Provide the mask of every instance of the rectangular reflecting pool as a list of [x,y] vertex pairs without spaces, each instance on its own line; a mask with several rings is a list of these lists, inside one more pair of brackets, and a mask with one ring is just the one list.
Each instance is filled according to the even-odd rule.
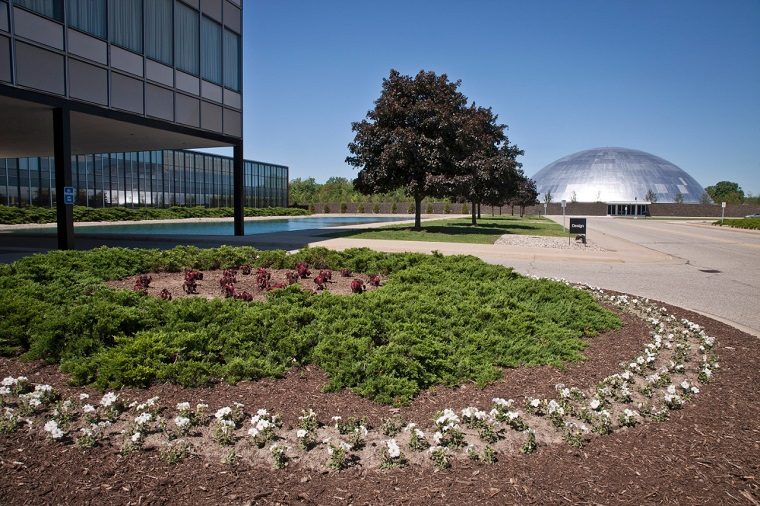
[[[195,235],[206,236],[230,236],[234,233],[232,221],[218,222],[193,222],[153,223],[149,221],[138,222],[126,222],[122,224],[81,226],[75,224],[75,235],[126,235],[145,236],[156,235],[160,236],[173,235],[191,236]],[[384,222],[393,222],[414,219],[408,216],[396,217],[356,216],[331,216],[327,217],[279,218],[261,220],[246,220],[245,225],[245,235],[328,228],[338,226]],[[14,233],[53,235],[56,231],[55,227],[32,229],[17,229]]]

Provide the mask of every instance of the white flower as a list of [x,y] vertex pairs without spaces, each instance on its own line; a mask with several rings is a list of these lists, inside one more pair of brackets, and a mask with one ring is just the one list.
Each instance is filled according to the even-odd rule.
[[676,389],[675,385],[672,385],[672,384],[667,387],[667,393],[671,395],[675,395],[676,393]]
[[248,435],[254,438],[257,437],[260,431],[255,427],[251,427],[248,431]]
[[519,412],[513,411],[508,411],[506,414],[506,415],[510,422],[514,420],[520,416]]
[[189,418],[181,416],[178,416],[174,418],[174,423],[180,428],[184,428],[189,426],[191,422]]
[[400,449],[395,439],[391,439],[386,441],[387,451],[388,457],[393,459],[394,458],[398,458],[400,455]]
[[307,431],[303,429],[299,429],[296,433],[297,438],[301,439],[305,437],[308,433]]
[[443,437],[442,433],[440,431],[436,431],[433,436],[433,440],[435,444],[436,445],[440,444],[441,441]]
[[436,425],[440,426],[449,425],[453,425],[460,422],[459,418],[453,410],[446,408],[443,413],[436,421]]
[[85,400],[90,398],[89,394],[85,393],[82,393],[79,395],[79,399],[81,400]]
[[4,386],[8,387],[16,385],[17,381],[15,378],[11,377],[5,377],[2,381],[2,386]]
[[96,409],[93,405],[89,404],[85,404],[82,409],[84,413],[93,413],[97,410]]
[[0,395],[10,395],[10,388],[7,386],[4,386],[0,387]]
[[418,439],[425,439],[425,435],[423,431],[419,429],[415,428],[414,431],[414,432]]
[[697,393],[698,395],[699,391],[698,387],[694,386],[692,386],[690,390],[691,390],[691,393],[696,395]]
[[35,392],[48,393],[52,392],[53,390],[52,386],[46,384],[42,384],[40,385],[36,385],[35,388]]
[[142,433],[138,431],[139,432],[135,432],[130,438],[133,443],[137,443],[141,440],[142,436]]
[[590,406],[592,410],[597,410],[600,408],[601,404],[601,402],[597,399],[592,399],[590,403]]
[[145,412],[136,417],[135,420],[135,424],[139,426],[141,426],[151,421],[153,417],[150,413],[146,412]]
[[265,409],[262,408],[262,409],[257,410],[257,416],[262,417],[267,417],[269,416],[269,412]]
[[540,405],[540,400],[538,399],[532,399],[530,402],[531,407],[536,408],[538,408]]
[[349,451],[352,449],[352,445],[346,442],[342,441],[340,442],[340,446],[343,450],[348,451]]
[[181,412],[190,410],[190,403],[188,402],[181,402],[176,404],[176,409]]
[[63,437],[64,433],[59,427],[57,422],[55,420],[51,420],[46,422],[44,426],[44,430],[50,434],[51,438],[55,439],[59,439]]
[[556,413],[560,416],[564,416],[564,409],[553,399],[548,402],[547,410],[550,415]]
[[219,420],[225,419],[227,417],[231,414],[232,410],[230,407],[226,406],[217,410],[216,414],[215,412],[215,417]]
[[689,391],[691,387],[690,383],[686,380],[685,380],[680,384],[681,388],[685,391]]
[[203,403],[199,403],[197,404],[196,405],[196,411],[203,411],[208,408],[208,404]]
[[101,405],[104,407],[109,407],[113,405],[116,401],[118,399],[118,395],[117,395],[112,392],[107,392],[102,398],[100,402],[100,406]]
[[493,404],[499,406],[503,406],[501,407],[507,408],[511,407],[514,401],[512,399],[506,400],[502,398],[493,398],[492,401]]

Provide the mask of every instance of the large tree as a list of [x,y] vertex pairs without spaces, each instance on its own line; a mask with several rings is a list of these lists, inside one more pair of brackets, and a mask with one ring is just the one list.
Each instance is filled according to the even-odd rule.
[[346,158],[347,163],[360,169],[354,185],[361,192],[367,194],[391,191],[401,188],[415,201],[415,229],[421,227],[421,201],[428,196],[438,197],[453,194],[463,157],[462,146],[459,136],[463,133],[467,99],[459,90],[460,81],[451,82],[445,74],[439,76],[432,72],[421,71],[414,77],[403,75],[392,69],[388,78],[383,80],[381,94],[364,120],[351,124],[355,137],[348,147],[351,155]]
[[722,202],[741,204],[744,200],[744,193],[742,189],[737,183],[728,181],[721,181],[712,186],[705,187],[705,190],[715,203]]
[[505,133],[506,125],[497,123],[498,118],[490,108],[479,107],[473,104],[463,112],[465,118],[460,138],[462,159],[458,162],[460,169],[457,176],[456,195],[472,202],[472,224],[476,225],[480,204],[485,203],[493,205],[499,202],[504,202],[515,192],[517,180],[516,172],[520,165],[515,159],[524,153],[517,146],[510,145]]
[[[519,206],[519,213],[521,218],[524,215],[526,207],[535,205],[539,203],[538,198],[539,194],[537,190],[535,181],[527,177],[519,170],[519,179],[517,183],[517,187],[514,197],[510,200],[510,204]],[[551,193],[547,192],[545,195],[545,200],[548,204],[551,200]]]

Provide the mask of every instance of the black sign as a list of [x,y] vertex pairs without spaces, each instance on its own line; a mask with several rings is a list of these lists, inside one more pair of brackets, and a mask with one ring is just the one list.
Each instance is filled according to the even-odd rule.
[[570,222],[569,231],[572,234],[580,235],[581,234],[586,235],[586,218],[570,218]]

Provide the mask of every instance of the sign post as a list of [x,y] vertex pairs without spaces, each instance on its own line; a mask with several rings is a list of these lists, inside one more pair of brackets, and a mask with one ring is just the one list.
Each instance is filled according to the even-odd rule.
[[726,202],[721,202],[722,211],[721,218],[721,225],[723,225],[725,210],[726,206]]
[[64,192],[64,204],[69,205],[74,205],[75,195],[75,187],[66,186],[63,188]]
[[563,214],[563,229],[567,229],[567,227],[565,225],[566,221],[565,218],[566,200],[562,200],[561,203],[562,210]]
[[579,236],[584,244],[584,246],[587,242],[587,231],[586,218],[570,218],[570,224],[568,232],[568,242],[570,245],[570,238],[572,234],[576,234],[576,240]]

